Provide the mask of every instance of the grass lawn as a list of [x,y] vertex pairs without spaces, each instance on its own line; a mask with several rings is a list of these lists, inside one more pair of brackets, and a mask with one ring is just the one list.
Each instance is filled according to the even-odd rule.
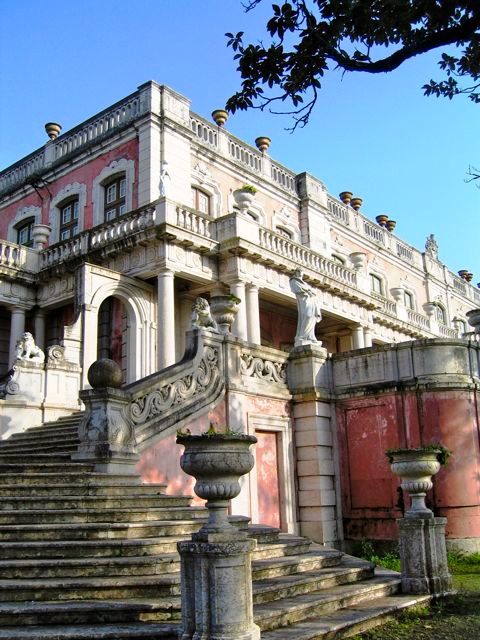
[[[354,640],[475,640],[480,639],[480,554],[475,554],[468,556],[463,556],[456,554],[449,554],[449,564],[450,570],[453,575],[453,586],[459,593],[435,603],[430,607],[424,607],[406,612],[392,622],[364,634],[355,636]],[[395,569],[392,565],[396,559],[393,554],[388,554],[386,562],[390,568]],[[374,561],[381,565],[382,556],[376,556]]]

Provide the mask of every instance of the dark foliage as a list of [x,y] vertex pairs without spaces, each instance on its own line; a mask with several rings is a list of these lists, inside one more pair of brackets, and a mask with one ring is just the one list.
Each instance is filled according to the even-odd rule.
[[[265,26],[270,37],[268,44],[245,44],[243,32],[226,34],[229,46],[234,50],[242,80],[241,89],[228,100],[226,107],[231,113],[253,107],[263,109],[268,105],[272,108],[273,103],[290,101],[294,110],[283,112],[293,114],[296,126],[306,124],[321,89],[323,75],[334,69],[349,72],[383,73],[393,71],[405,61],[432,50],[448,47],[448,52],[441,53],[439,66],[445,76],[439,81],[431,80],[423,88],[425,95],[442,96],[451,99],[458,94],[465,94],[476,103],[480,103],[480,0],[288,0],[284,4],[271,6],[273,14]],[[247,11],[253,10],[262,0],[250,0],[244,5]],[[268,89],[278,90],[276,94],[267,96]]]

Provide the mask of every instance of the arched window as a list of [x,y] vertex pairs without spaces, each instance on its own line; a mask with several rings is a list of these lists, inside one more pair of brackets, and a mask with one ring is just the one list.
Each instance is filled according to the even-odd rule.
[[18,223],[15,227],[16,231],[17,238],[16,240],[17,244],[23,245],[29,247],[33,246],[33,240],[32,235],[33,231],[33,227],[35,223],[35,218],[27,218]]
[[207,193],[197,187],[192,186],[191,190],[192,194],[192,205],[194,209],[198,211],[207,215],[211,215],[211,196]]
[[59,240],[65,240],[70,238],[77,234],[79,230],[78,224],[79,214],[79,200],[77,196],[59,205],[60,217],[60,221]]
[[384,290],[383,283],[382,279],[378,276],[374,274],[370,274],[371,288],[372,293],[375,293],[380,295],[384,295]]
[[278,234],[290,240],[291,240],[293,235],[292,232],[286,229],[281,226],[277,226],[275,230],[277,234]]
[[446,325],[447,323],[446,312],[444,308],[439,304],[437,303],[435,307],[435,315],[437,320],[439,324]]
[[110,179],[103,185],[104,189],[104,219],[106,222],[118,218],[126,213],[126,178],[124,172]]

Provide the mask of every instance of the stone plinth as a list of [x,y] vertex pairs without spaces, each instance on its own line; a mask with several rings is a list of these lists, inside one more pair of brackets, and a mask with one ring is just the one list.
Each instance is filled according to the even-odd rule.
[[256,540],[247,539],[245,533],[238,532],[234,539],[234,535],[211,534],[207,535],[198,533],[192,541],[181,542],[177,545],[181,560],[182,620],[181,640],[259,640],[261,631],[253,621],[251,564],[251,555],[256,546]]
[[445,529],[447,518],[406,518],[397,520],[400,536],[400,549],[402,580],[402,592],[407,593],[429,593],[433,595],[444,595],[452,590],[452,581],[448,569],[445,539]]

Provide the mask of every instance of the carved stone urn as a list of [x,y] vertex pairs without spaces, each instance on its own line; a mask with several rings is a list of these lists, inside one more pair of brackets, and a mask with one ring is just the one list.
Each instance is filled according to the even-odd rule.
[[261,153],[265,153],[268,149],[271,143],[271,139],[269,137],[265,136],[260,136],[255,139],[255,143],[257,147],[261,152]]
[[425,505],[425,498],[427,491],[431,489],[433,485],[431,479],[439,470],[441,466],[445,461],[445,449],[439,446],[438,448],[433,447],[412,449],[399,449],[387,451],[386,454],[390,461],[392,472],[402,478],[401,487],[408,492],[411,498],[411,507],[405,514],[405,518],[433,518],[433,512]]
[[247,212],[249,208],[255,197],[256,188],[249,185],[243,185],[245,186],[232,192],[235,202],[242,213]]
[[207,500],[206,505],[209,511],[208,522],[204,525],[199,533],[200,537],[212,533],[229,532],[236,529],[228,520],[228,509],[230,501],[240,493],[239,479],[254,467],[254,458],[250,450],[250,446],[258,441],[254,436],[236,433],[216,433],[212,435],[178,435],[176,440],[177,444],[182,444],[185,448],[180,460],[180,465],[184,472],[196,479],[194,491],[201,498]]
[[341,191],[339,195],[340,200],[344,203],[344,204],[349,205],[352,199],[353,195],[354,194],[350,191]]
[[376,223],[383,227],[386,227],[388,220],[388,215],[384,214],[381,214],[376,216]]
[[231,294],[222,295],[212,296],[210,300],[210,307],[211,313],[218,326],[220,333],[229,334],[231,325],[232,324],[238,311],[238,306],[241,301],[239,298]]
[[476,308],[478,309],[473,309],[467,312],[466,314],[468,322],[471,327],[473,327],[475,334],[480,334],[480,309]]
[[219,127],[220,127],[224,126],[228,118],[228,113],[226,110],[222,109],[217,109],[212,112],[212,118]]

